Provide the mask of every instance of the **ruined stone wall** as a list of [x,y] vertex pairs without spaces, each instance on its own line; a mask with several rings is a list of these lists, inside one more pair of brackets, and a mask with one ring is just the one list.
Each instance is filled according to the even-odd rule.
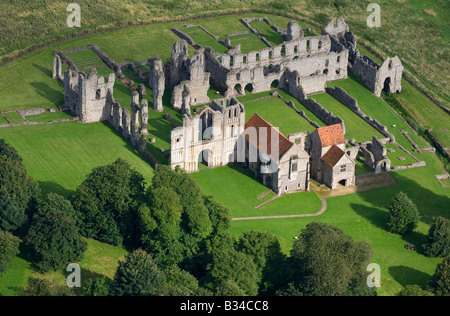
[[346,50],[339,52],[331,51],[331,39],[327,36],[312,37],[302,38],[273,47],[251,52],[247,54],[242,54],[237,47],[225,54],[219,54],[206,49],[206,70],[211,73],[211,81],[220,86],[221,90],[226,90],[226,95],[236,95],[236,86],[240,85],[241,89],[238,93],[244,93],[244,87],[251,83],[254,93],[270,90],[274,80],[280,80],[286,70],[297,71],[305,87],[306,92],[313,93],[324,90],[326,82],[347,78],[347,66],[348,54]]
[[331,112],[327,110],[320,104],[315,100],[312,98],[308,98],[310,99],[299,100],[299,102],[303,105],[315,115],[323,122],[327,125],[329,125],[340,124],[342,128],[344,135],[345,133],[345,126],[344,122],[341,118],[337,117]]
[[395,136],[388,131],[387,127],[378,121],[368,116],[363,112],[361,110],[358,105],[357,100],[350,95],[343,89],[339,87],[327,87],[326,92],[335,98],[350,109],[370,125],[378,131],[384,136],[389,138],[391,142],[395,142]]
[[337,50],[341,44],[349,53],[348,65],[351,72],[359,78],[369,90],[379,97],[383,89],[392,93],[401,92],[401,83],[403,68],[401,61],[398,57],[388,58],[380,65],[367,56],[361,56],[356,46],[356,37],[349,31],[349,27],[341,17],[340,19],[330,21],[326,27],[322,30],[322,34],[328,34],[332,39],[332,49]]
[[245,121],[245,111],[243,105],[235,99],[221,99],[212,101],[211,106],[206,106],[201,109],[193,117],[190,113],[186,113],[183,118],[183,126],[175,129],[171,132],[171,148],[170,165],[174,168],[178,166],[189,172],[194,172],[198,170],[199,157],[207,152],[208,167],[214,167],[223,166],[234,161],[236,144],[239,136],[244,131]]

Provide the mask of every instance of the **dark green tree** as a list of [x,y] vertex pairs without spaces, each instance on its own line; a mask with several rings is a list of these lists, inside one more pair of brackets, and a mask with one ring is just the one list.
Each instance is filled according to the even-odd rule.
[[246,294],[252,296],[257,295],[260,278],[257,267],[253,261],[252,257],[235,249],[235,240],[230,234],[213,235],[207,243],[207,248],[205,261],[203,261],[206,266],[206,274],[200,282],[213,291],[222,286],[229,281],[235,282],[239,288],[243,290]]
[[278,288],[282,284],[284,271],[283,267],[285,263],[285,256],[282,252],[278,239],[271,232],[264,232],[251,231],[245,232],[238,239],[237,250],[251,256],[258,270],[261,280],[259,293],[265,295],[274,294],[274,290]]
[[234,281],[230,280],[228,280],[222,284],[217,287],[215,292],[215,296],[246,296],[246,295],[245,291],[240,288]]
[[165,296],[192,296],[196,294],[198,290],[199,286],[198,281],[195,277],[188,272],[180,269],[177,265],[172,265],[163,271],[165,278],[165,282],[163,287],[159,290],[158,294]]
[[64,285],[57,284],[45,279],[30,277],[28,279],[27,286],[24,290],[24,295],[27,296],[75,296],[74,290]]
[[431,292],[423,289],[418,285],[406,285],[398,294],[398,296],[433,296],[435,295]]
[[393,199],[387,207],[388,211],[388,220],[387,224],[391,232],[398,234],[403,235],[410,232],[417,227],[417,223],[419,222],[419,212],[417,207],[411,199],[403,192],[399,192]]
[[450,296],[450,257],[446,257],[439,265],[438,263],[436,270],[434,274],[431,278],[429,282],[429,287],[431,291],[433,291],[436,296]]
[[92,278],[87,280],[83,286],[82,284],[81,295],[84,296],[108,296],[110,291],[110,284],[106,278],[102,277],[97,277],[99,278]]
[[81,229],[82,235],[115,245],[120,245],[124,240],[132,244],[136,244],[138,237],[136,230],[136,220],[137,210],[145,191],[145,182],[143,176],[131,168],[130,164],[124,160],[118,159],[112,164],[95,168],[87,178],[77,189],[72,199],[72,204],[83,223]]
[[38,185],[28,176],[25,168],[19,160],[13,160],[4,155],[0,155],[0,230],[3,230],[12,232],[18,230],[27,220],[27,215],[33,212],[36,205],[39,193]]
[[[145,205],[138,208],[138,225],[143,247],[154,255],[155,259],[160,266],[165,266],[175,264],[182,266],[195,266],[196,259],[204,249],[204,242],[212,232],[213,228],[209,210],[205,204],[200,188],[188,174],[180,169],[173,170],[168,166],[161,165],[156,168],[152,183],[148,189],[145,198]],[[195,268],[186,270],[193,272]]]
[[19,252],[20,239],[14,236],[8,232],[2,231],[0,229],[0,275],[7,270],[8,265]]
[[59,269],[64,267],[71,262],[75,262],[81,259],[85,250],[87,249],[87,243],[83,241],[74,222],[65,213],[61,212],[50,211],[36,219],[32,225],[26,238],[26,242],[31,251],[33,261],[38,270],[45,272]]
[[13,161],[16,161],[22,164],[22,158],[19,154],[15,148],[6,143],[7,142],[3,139],[0,139],[0,156],[5,156]]
[[438,216],[434,220],[430,228],[428,233],[427,238],[423,246],[426,256],[431,257],[446,257],[450,256],[450,222],[448,219]]
[[60,212],[64,213],[73,221],[77,224],[77,227],[80,227],[82,223],[78,212],[75,211],[70,201],[60,195],[53,193],[49,193],[47,196],[45,201],[41,202],[38,206],[36,216],[40,216],[44,215],[49,212]]
[[226,232],[231,228],[232,218],[231,211],[216,201],[214,199],[212,196],[204,197],[204,203],[209,212],[209,216],[211,221],[213,230],[212,231],[213,234],[218,234]]
[[138,216],[139,227],[142,233],[141,239],[143,248],[153,254],[158,265],[163,266],[180,263],[184,259],[185,248],[181,241],[182,237],[182,233],[180,225],[181,221],[182,208],[179,196],[170,188],[162,187],[153,189],[148,192],[148,204],[150,208],[143,206],[139,207]]
[[113,296],[150,296],[157,295],[164,283],[164,274],[158,267],[152,256],[144,251],[140,250],[136,250],[125,257],[125,261],[120,262],[113,281],[110,294]]
[[288,263],[288,267],[290,271],[290,275],[287,283],[292,283],[297,291],[309,296],[344,296],[375,295],[374,290],[369,288],[366,283],[368,274],[366,270],[372,255],[372,251],[369,245],[364,242],[357,242],[351,237],[347,235],[341,230],[328,224],[314,222],[307,225],[293,245]]

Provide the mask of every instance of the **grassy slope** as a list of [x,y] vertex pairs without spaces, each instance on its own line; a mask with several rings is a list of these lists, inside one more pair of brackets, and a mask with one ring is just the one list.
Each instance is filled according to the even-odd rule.
[[144,161],[136,150],[110,128],[100,123],[86,124],[68,122],[66,123],[56,123],[52,125],[42,125],[4,128],[0,129],[0,138],[4,138],[11,146],[15,147],[23,158],[29,174],[33,179],[39,183],[44,193],[56,192],[65,196],[69,196],[91,171],[94,167],[111,163],[119,157],[128,160],[137,170],[143,174],[147,181],[151,180],[152,168]]
[[202,171],[192,174],[192,176],[202,188],[204,194],[208,195],[212,195],[221,203],[230,209],[233,217],[244,217],[267,216],[315,213],[321,209],[321,202],[314,192],[309,193],[305,192],[295,193],[283,196],[257,209],[253,209],[263,201],[256,198],[261,194],[269,190],[268,188],[255,179],[252,173],[237,166],[229,166],[213,169],[208,169],[199,165]]
[[[82,28],[68,28],[65,22],[68,15],[65,9],[68,3],[58,0],[48,0],[32,1],[20,0],[2,3],[0,28],[2,32],[0,38],[0,55],[17,56],[21,50],[62,37],[145,23],[167,21],[171,19],[190,19],[201,16],[215,16],[223,12],[243,12],[247,10],[264,10],[268,12],[290,14],[321,27],[332,17],[343,16],[362,43],[372,42],[372,50],[384,57],[388,55],[399,55],[405,63],[409,77],[433,94],[443,105],[449,98],[448,80],[442,80],[442,69],[449,69],[449,49],[447,44],[450,32],[446,14],[449,10],[449,2],[445,0],[380,0],[382,20],[381,28],[369,28],[366,24],[368,13],[366,9],[368,3],[348,0],[287,0],[283,1],[259,0],[215,0],[207,2],[199,0],[174,0],[158,1],[128,0],[124,1],[109,0],[99,3],[93,0],[79,0],[82,10]],[[270,20],[277,25],[277,19]],[[431,14],[423,10],[433,10]]]
[[357,100],[360,108],[365,114],[377,120],[387,127],[389,132],[393,133],[398,142],[407,149],[411,151],[414,150],[412,146],[403,135],[397,133],[403,130],[408,132],[412,139],[418,144],[420,148],[429,147],[424,140],[414,133],[408,125],[397,115],[391,109],[383,100],[375,96],[358,81],[354,76],[350,75],[348,79],[340,81],[329,83],[329,86],[338,86],[344,89]]
[[256,101],[248,102],[244,104],[246,117],[246,122],[254,114],[256,113],[274,126],[280,129],[280,132],[287,136],[290,134],[303,131],[307,131],[311,132],[316,129],[279,98],[273,98]]
[[314,95],[309,98],[315,99],[318,102],[325,108],[332,113],[338,117],[344,120],[345,125],[346,129],[346,138],[354,138],[357,142],[361,142],[371,140],[373,136],[384,138],[384,136],[377,131],[351,110],[330,95],[326,93]]
[[[84,239],[88,243],[88,247],[82,258],[78,263],[81,269],[81,278],[82,286],[88,278],[98,277],[105,277],[112,280],[118,264],[118,261],[123,259],[127,251],[122,247],[116,247],[90,239]],[[66,284],[66,279],[69,274],[65,269],[42,274],[33,270],[31,264],[26,257],[26,251],[22,246],[20,254],[13,259],[9,266],[7,271],[0,279],[0,296],[8,296],[21,295],[22,291],[26,286],[28,277],[34,277],[43,278],[62,285]]]

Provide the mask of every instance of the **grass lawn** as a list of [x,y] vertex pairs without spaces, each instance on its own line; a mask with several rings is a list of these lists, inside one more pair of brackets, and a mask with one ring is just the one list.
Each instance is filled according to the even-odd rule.
[[405,112],[404,114],[411,116],[415,121],[419,123],[422,128],[426,129],[433,128],[432,134],[442,143],[443,147],[450,147],[450,115],[440,108],[406,81],[402,79],[402,92],[399,94],[393,94],[389,96],[384,96],[382,97],[398,111]]
[[[262,21],[255,21],[250,23],[250,25],[263,35],[272,46],[276,46],[281,44],[284,42],[284,38],[270,27],[266,22]],[[285,28],[287,24],[282,26],[281,27]]]
[[54,120],[63,119],[73,119],[73,116],[69,113],[64,111],[61,111],[57,112],[49,112],[38,115],[31,116],[27,116],[26,119],[31,122],[50,122]]
[[13,124],[17,123],[21,123],[24,122],[24,121],[20,115],[16,112],[7,112],[9,113],[4,113],[4,114],[9,121],[9,122]]
[[280,129],[280,132],[287,136],[290,134],[298,132],[307,131],[311,132],[316,129],[305,119],[297,113],[283,101],[276,97],[272,98],[248,102],[244,104],[246,117],[246,122],[250,119],[252,115],[256,113],[274,126]]
[[[150,134],[147,138],[147,148],[154,156],[158,161],[164,164],[168,164],[168,159],[166,156],[170,151],[170,132],[174,129],[173,124],[177,124],[182,125],[182,115],[176,110],[168,106],[164,106],[164,111],[160,113],[155,111],[149,107],[149,111],[148,130]],[[166,120],[162,117],[166,114],[170,114],[173,118],[173,120],[169,121]],[[151,144],[150,139],[154,137],[156,142]],[[159,150],[159,148],[164,149],[164,153]]]
[[358,101],[358,104],[362,112],[371,117],[377,120],[387,127],[389,132],[391,132],[399,143],[408,150],[412,151],[413,147],[409,141],[402,135],[397,133],[402,130],[407,131],[411,137],[420,148],[429,147],[429,145],[421,138],[389,107],[382,99],[375,96],[355,77],[351,74],[349,74],[349,78],[344,80],[328,83],[328,86],[339,86],[345,90]]
[[202,165],[199,165],[200,171],[191,175],[194,180],[201,186],[202,190],[205,195],[213,195],[216,200],[231,210],[233,218],[240,217],[272,216],[277,215],[287,215],[315,213],[321,209],[321,202],[314,192],[303,192],[288,194],[276,199],[257,209],[253,208],[262,203],[265,199],[258,200],[257,197],[270,189],[257,180],[249,170],[245,170],[236,165],[232,165],[213,169],[209,169]]
[[111,163],[118,158],[125,159],[144,176],[148,184],[153,173],[152,168],[144,161],[136,150],[111,128],[101,123],[84,124],[73,122],[66,122],[49,125],[41,125],[0,128],[0,138],[4,138],[8,144],[16,148],[22,157],[29,176],[39,183],[43,193],[55,192],[68,197],[95,167]]
[[221,44],[214,38],[207,33],[202,29],[199,27],[195,27],[187,29],[182,29],[182,31],[191,37],[196,43],[201,45],[204,46],[208,46],[214,49],[215,52],[220,53],[224,53],[229,49],[225,47],[225,46]]
[[374,170],[367,166],[362,160],[356,159],[355,162],[355,175],[357,176],[366,174],[374,172]]
[[[114,246],[91,239],[83,238],[88,244],[88,248],[84,254],[83,259],[76,263],[80,264],[82,286],[87,279],[95,277],[105,277],[112,280],[118,265],[119,260],[123,259],[127,252],[123,247]],[[66,285],[66,279],[69,274],[65,269],[44,273],[40,273],[33,270],[32,263],[27,258],[27,250],[21,247],[21,253],[14,258],[5,274],[0,277],[0,296],[8,296],[21,295],[22,291],[27,285],[27,281],[29,276],[46,279],[61,285]]]
[[87,74],[89,74],[92,68],[96,68],[99,75],[105,76],[115,72],[107,66],[100,58],[97,54],[95,54],[92,50],[88,49],[88,50],[78,52],[70,53],[66,54],[76,65],[80,71],[84,71]]
[[9,124],[3,116],[3,115],[0,114],[0,124]]
[[[405,166],[416,162],[418,162],[414,159],[404,151],[398,147],[393,144],[389,143],[388,143],[384,145],[388,148],[392,148],[396,151],[394,152],[387,151],[387,156],[391,161],[391,168],[392,168],[396,166]],[[404,157],[405,159],[406,160],[401,160],[397,158],[399,157]]]
[[253,33],[249,33],[249,34],[238,36],[240,37],[229,37],[232,46],[235,47],[239,44],[241,45],[241,52],[245,54],[250,52],[253,51],[261,50],[262,49],[267,48],[267,45],[258,38]]
[[310,98],[315,99],[319,103],[325,108],[336,116],[344,120],[346,131],[345,138],[354,138],[358,142],[371,141],[374,135],[380,138],[384,138],[384,136],[371,126],[355,113],[350,109],[327,93],[312,95]]

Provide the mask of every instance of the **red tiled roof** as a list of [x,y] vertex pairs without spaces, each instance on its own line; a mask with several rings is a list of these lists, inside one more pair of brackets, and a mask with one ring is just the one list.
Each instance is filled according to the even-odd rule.
[[[249,137],[250,133],[245,135],[246,140],[248,141],[255,147],[260,151],[269,156],[273,160],[277,161],[293,146],[292,142],[288,140],[288,138],[276,129],[273,125],[266,121],[257,114],[255,113],[247,122],[245,125],[245,129],[244,133],[249,128],[255,128],[257,136],[257,143],[255,144],[254,137]],[[278,157],[277,154],[276,148],[272,148],[272,133],[278,134]],[[266,144],[265,150],[261,150],[260,145],[263,145]],[[265,129],[260,130],[260,128],[267,128]]]
[[345,152],[335,145],[332,145],[332,146],[322,158],[322,159],[325,163],[331,167],[334,167],[341,159],[345,154]]
[[345,139],[342,128],[340,124],[334,124],[336,125],[332,125],[324,127],[318,128],[317,131],[322,144],[322,147],[328,147],[334,145],[344,144],[345,143]]

